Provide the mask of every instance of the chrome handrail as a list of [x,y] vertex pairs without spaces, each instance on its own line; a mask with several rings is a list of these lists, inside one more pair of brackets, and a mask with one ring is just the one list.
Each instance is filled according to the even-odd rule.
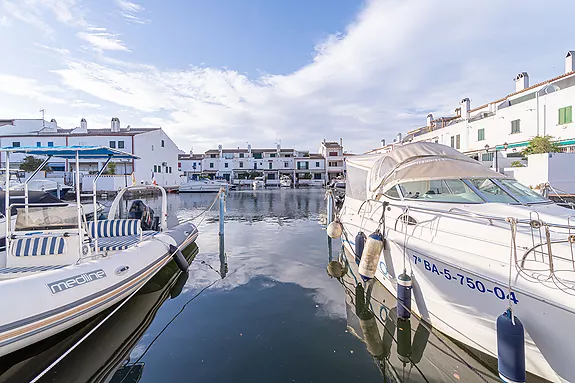
[[[503,223],[507,223],[508,217],[496,216],[482,214],[471,212],[458,208],[452,208],[448,210],[433,208],[428,208],[416,206],[389,202],[389,206],[404,209],[408,207],[412,211],[416,211],[442,214],[467,217],[499,222]],[[550,227],[566,229],[574,229],[568,225],[544,222],[544,224]],[[526,219],[517,219],[517,223],[531,226],[532,220]],[[383,201],[374,199],[369,199],[367,200],[383,204]]]

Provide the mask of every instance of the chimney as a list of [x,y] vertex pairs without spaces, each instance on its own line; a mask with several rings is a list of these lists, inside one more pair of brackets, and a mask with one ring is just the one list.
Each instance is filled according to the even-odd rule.
[[341,139],[340,137],[339,142],[340,147],[344,148],[343,147],[343,146],[342,137]]
[[220,144],[218,145],[219,157],[222,157],[223,149],[223,148],[222,144]]
[[193,155],[193,148],[191,148],[189,152],[190,156]]
[[381,141],[381,147],[385,147],[386,143],[386,141],[387,140],[383,139]]
[[281,149],[281,144],[278,143],[277,146],[277,153],[280,153]]
[[426,126],[430,127],[432,126],[433,116],[431,113],[427,115],[427,121]]
[[571,72],[575,70],[575,65],[574,61],[575,51],[570,50],[569,52],[568,50],[565,60],[565,73],[567,73]]
[[120,122],[119,118],[115,117],[114,116],[111,120],[111,131],[114,132],[119,132],[120,130]]
[[402,139],[402,135],[403,134],[399,133],[397,135],[396,141],[399,143],[401,143]]
[[248,144],[247,147],[248,153],[251,153],[251,144]]
[[527,72],[522,72],[518,74],[517,74],[515,78],[516,88],[516,92],[522,91],[523,90],[529,87],[529,77]]
[[470,119],[469,118],[470,104],[470,100],[469,98],[465,98],[460,102],[461,108],[461,117],[466,120]]
[[49,127],[50,131],[57,131],[58,126],[57,125],[57,121],[53,118],[52,118],[49,124]]

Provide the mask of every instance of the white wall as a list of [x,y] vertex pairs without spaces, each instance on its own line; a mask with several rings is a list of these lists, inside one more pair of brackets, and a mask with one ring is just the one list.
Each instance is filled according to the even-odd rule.
[[575,153],[550,153],[546,154],[537,154],[528,156],[528,167],[510,168],[505,169],[506,173],[512,176],[524,185],[529,186],[533,188],[540,184],[548,183],[559,192],[565,192],[571,194],[575,194],[575,165]]
[[[179,150],[177,146],[161,128],[153,131],[139,134],[134,137],[134,154],[141,158],[135,161],[135,175],[137,183],[145,182],[151,182],[154,165],[161,167],[161,171],[154,173],[157,185],[170,187],[179,186],[181,182],[178,169],[178,154]],[[171,173],[167,172],[171,166]],[[164,146],[161,145],[163,139]],[[166,165],[162,166],[165,161]]]

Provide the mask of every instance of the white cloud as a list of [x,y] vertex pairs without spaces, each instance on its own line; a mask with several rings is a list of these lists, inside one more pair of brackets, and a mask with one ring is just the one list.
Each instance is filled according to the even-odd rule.
[[54,93],[64,93],[63,89],[57,86],[41,84],[36,80],[17,76],[0,74],[0,94],[6,94],[14,96],[22,96],[41,102],[56,104],[64,104],[65,100],[62,98],[54,97],[49,94]]
[[[292,73],[281,75],[270,73],[253,79],[236,71],[194,66],[187,68],[161,69],[144,62],[125,62],[105,54],[110,51],[127,51],[128,47],[117,36],[104,28],[83,26],[77,35],[98,51],[96,57],[78,57],[71,54],[58,66],[51,66],[49,75],[56,74],[59,82],[77,95],[72,98],[99,105],[101,115],[115,115],[120,107],[124,108],[132,126],[163,126],[181,147],[205,150],[220,143],[230,146],[244,146],[247,140],[255,146],[268,146],[280,138],[283,145],[315,149],[322,138],[335,139],[343,137],[346,148],[358,152],[377,146],[380,140],[425,124],[426,113],[452,114],[459,100],[468,96],[476,106],[513,92],[513,75],[526,69],[534,81],[543,80],[559,74],[564,51],[574,48],[560,23],[554,23],[554,6],[560,6],[565,13],[575,11],[575,4],[552,0],[545,7],[535,2],[485,0],[481,7],[458,0],[431,2],[420,0],[373,0],[367,2],[354,21],[342,32],[332,34],[314,48],[312,61]],[[144,9],[136,3],[117,1],[118,10],[138,18]],[[525,28],[523,20],[542,20],[538,28]],[[16,5],[16,1],[0,0],[2,4]],[[67,20],[66,12],[60,12],[59,20]],[[519,8],[522,17],[508,17],[517,14]]]
[[102,28],[98,28],[98,30],[105,30],[98,32],[80,32],[76,35],[81,39],[84,40],[91,44],[94,49],[99,51],[103,51],[107,50],[112,51],[129,51],[129,50],[120,39],[117,38],[117,35],[110,33],[104,31],[106,30]]
[[125,21],[138,24],[146,24],[150,21],[136,16],[137,13],[144,11],[144,8],[139,4],[124,0],[116,0],[116,3],[122,12],[122,16],[127,20]]
[[69,49],[64,48],[60,48],[52,47],[38,43],[33,44],[37,47],[42,48],[46,50],[64,55],[68,55],[71,53]]
[[50,33],[54,31],[47,20],[47,16],[53,16],[58,21],[65,24],[74,25],[83,25],[83,20],[81,15],[77,9],[77,4],[76,0],[0,0],[0,11],[6,14],[2,17],[10,17],[25,22]]

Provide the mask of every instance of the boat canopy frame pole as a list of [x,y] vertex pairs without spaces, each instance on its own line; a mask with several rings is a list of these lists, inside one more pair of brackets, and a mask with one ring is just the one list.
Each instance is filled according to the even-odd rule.
[[[93,181],[92,195],[93,199],[93,216],[94,228],[96,228],[98,219],[97,214],[97,182],[107,167],[113,156],[110,155],[94,178]],[[95,249],[97,253],[99,251],[98,242],[99,237],[98,234],[98,230],[94,230],[93,237]]]
[[29,212],[28,210],[29,196],[29,192],[28,185],[32,178],[38,174],[40,170],[44,168],[52,158],[52,155],[48,155],[47,157],[35,171],[25,180],[24,185],[24,202],[26,217],[26,223],[28,223],[28,216]]
[[[80,260],[82,257],[82,249],[83,245],[84,237],[82,229],[82,212],[80,190],[80,172],[79,167],[80,163],[79,158],[79,150],[76,150],[75,161],[76,172],[75,177],[76,204],[78,224],[78,229],[79,239],[78,241],[79,251],[78,255]],[[94,215],[97,213],[94,209]]]
[[9,248],[10,242],[9,244],[11,225],[11,208],[9,203],[10,199],[10,190],[9,186],[10,180],[9,172],[10,168],[10,152],[6,152],[6,166],[5,189],[5,223],[6,227],[5,232],[5,250],[7,257],[9,253]]

